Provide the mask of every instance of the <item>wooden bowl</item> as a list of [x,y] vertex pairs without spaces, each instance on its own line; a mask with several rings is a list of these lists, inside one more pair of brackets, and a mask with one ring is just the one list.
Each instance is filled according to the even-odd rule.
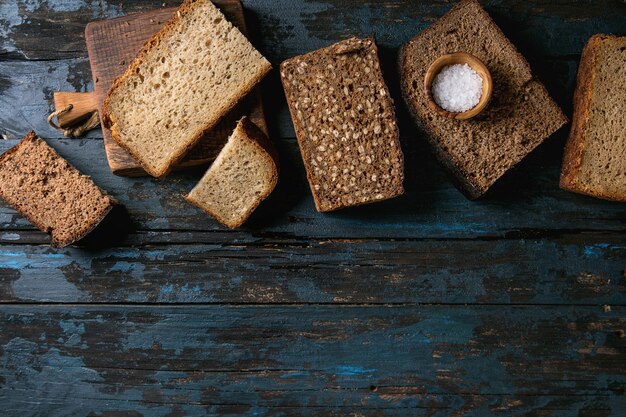
[[[486,107],[491,97],[493,87],[493,83],[491,75],[488,69],[482,61],[476,57],[470,54],[462,52],[455,53],[444,55],[435,60],[430,66],[427,71],[424,80],[424,85],[429,107],[440,115],[446,117],[461,120],[468,119],[477,115]],[[451,112],[444,109],[439,106],[434,99],[431,91],[433,82],[437,74],[445,67],[453,64],[467,64],[483,79],[482,88],[482,95],[477,105],[471,109],[464,112]]]

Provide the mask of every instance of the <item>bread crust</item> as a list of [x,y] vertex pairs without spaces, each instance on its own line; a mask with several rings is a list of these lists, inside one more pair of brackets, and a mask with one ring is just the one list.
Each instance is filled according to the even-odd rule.
[[572,125],[568,139],[566,143],[563,158],[560,180],[560,187],[566,190],[578,192],[580,187],[576,182],[576,178],[582,161],[582,155],[584,148],[584,135],[586,130],[591,97],[594,74],[593,70],[596,60],[596,47],[606,35],[593,35],[585,46],[581,55],[573,101],[573,114]]
[[609,194],[600,194],[589,189],[582,183],[578,181],[585,145],[585,138],[588,125],[594,83],[596,74],[594,70],[597,60],[597,49],[602,41],[619,38],[618,36],[603,34],[595,34],[589,40],[585,46],[581,55],[573,101],[573,113],[572,126],[565,147],[559,184],[561,189],[582,194],[614,201],[626,201],[625,195]]
[[[398,64],[401,80],[400,84],[402,96],[409,110],[410,115],[419,128],[424,132],[427,140],[433,150],[435,156],[445,169],[453,182],[466,197],[473,200],[479,198],[485,194],[490,187],[485,187],[472,180],[460,167],[450,154],[446,152],[436,137],[436,132],[424,123],[419,116],[416,109],[412,104],[408,82],[409,78],[407,74],[411,72],[408,62],[407,48],[420,37],[439,30],[443,23],[441,23],[447,16],[467,7],[476,6],[478,12],[486,20],[489,27],[503,38],[507,39],[505,35],[500,28],[480,5],[477,0],[463,0],[452,8],[436,22],[418,34],[399,49]],[[531,74],[531,81],[535,79],[528,62],[511,42],[513,52],[523,64],[526,71]],[[557,105],[561,120],[559,128],[567,123],[568,119]],[[543,83],[538,83],[541,89],[547,92]]]
[[[297,122],[297,110],[293,101],[289,99],[287,93],[287,102],[291,117],[294,122],[294,126],[299,146],[306,169],[307,180],[314,200],[315,207],[318,212],[331,212],[348,207],[343,205],[330,208],[324,208],[313,186],[315,180],[311,173],[313,170],[310,165],[311,156],[309,152],[309,147],[306,142],[308,135],[303,125]],[[378,49],[373,37],[361,38],[353,37],[321,49],[342,47],[345,43],[347,49],[351,47],[350,43],[360,44],[364,43],[368,43],[368,47],[372,47],[378,57]],[[357,202],[349,207],[373,203],[386,200],[397,197],[404,194],[404,168],[399,175],[399,187],[390,191],[390,194],[379,200],[370,200],[363,202]],[[290,58],[282,62],[280,66],[280,70],[281,74],[295,60],[311,55],[316,54],[320,50],[316,50],[308,53]],[[396,123],[394,126],[395,139],[396,147],[402,160],[402,166],[404,166],[404,156],[399,139],[399,131]],[[281,82],[286,93],[291,92],[291,87],[285,78],[281,76]],[[383,84],[387,97],[391,97],[388,87],[384,81]],[[392,117],[396,118],[394,105],[391,105]]]
[[271,65],[268,61],[264,71],[245,85],[242,94],[235,99],[229,106],[222,107],[215,117],[207,121],[203,127],[197,130],[186,145],[175,153],[171,163],[162,169],[154,169],[145,163],[139,155],[123,142],[120,132],[110,111],[110,99],[113,92],[122,86],[122,85],[144,61],[148,52],[155,46],[171,31],[175,29],[177,24],[185,16],[192,11],[193,7],[198,4],[204,4],[211,0],[185,0],[179,9],[165,25],[147,41],[136,57],[127,68],[123,74],[114,81],[103,104],[102,111],[102,121],[105,127],[110,129],[112,138],[141,165],[148,174],[158,178],[162,178],[169,174],[176,164],[180,162],[189,151],[230,111],[264,78],[271,69]]
[[[53,230],[47,227],[29,214],[18,207],[14,207],[21,215],[40,230],[51,235],[51,247],[65,247],[82,239],[92,232],[107,216],[111,211],[115,205],[120,205],[117,201],[100,189],[109,201],[109,206],[101,213],[100,218],[88,227],[84,229],[83,233],[72,236],[66,240],[59,240],[55,235]],[[30,131],[18,144],[0,155],[0,165],[9,158],[23,146],[33,142],[41,141],[48,147],[47,143],[37,136],[34,131]],[[50,147],[53,153],[59,158],[66,162],[71,168],[76,169],[57,153],[54,149]],[[5,195],[2,194],[0,189],[0,197],[6,199]]]
[[225,226],[231,229],[237,228],[244,224],[252,213],[273,191],[277,183],[280,170],[278,154],[270,138],[245,115],[239,121],[235,130],[239,128],[243,130],[247,139],[250,139],[250,143],[258,149],[264,154],[267,155],[272,163],[272,175],[270,179],[270,186],[267,191],[259,196],[256,203],[245,212],[240,221],[236,222],[230,222],[212,210],[201,202],[193,199],[189,193],[184,197],[187,201],[199,208]]
[[243,116],[238,123],[247,136],[252,139],[271,157],[274,162],[274,171],[276,178],[278,177],[280,170],[278,153],[273,143],[269,137],[253,122],[247,116]]

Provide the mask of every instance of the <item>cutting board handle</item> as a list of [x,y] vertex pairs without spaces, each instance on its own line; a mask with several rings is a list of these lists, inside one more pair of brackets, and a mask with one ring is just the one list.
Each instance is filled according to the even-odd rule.
[[[99,126],[98,105],[95,93],[91,92],[55,92],[53,95],[55,110],[48,118],[49,124],[56,129],[63,131],[66,137],[79,137],[87,131]],[[52,120],[56,117],[57,123]]]

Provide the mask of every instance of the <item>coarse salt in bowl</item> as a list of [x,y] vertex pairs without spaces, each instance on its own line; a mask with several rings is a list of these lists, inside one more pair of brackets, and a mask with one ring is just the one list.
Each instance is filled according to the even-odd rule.
[[481,98],[483,89],[483,78],[467,64],[454,64],[444,67],[436,76],[432,85],[432,92],[433,98],[438,105],[445,110],[458,113],[467,111],[475,107],[479,102]]
[[493,81],[488,68],[478,57],[465,52],[457,52],[443,55],[432,62],[426,72],[424,79],[424,87],[428,106],[440,116],[460,120],[464,120],[474,117],[484,110],[490,100],[493,89]]

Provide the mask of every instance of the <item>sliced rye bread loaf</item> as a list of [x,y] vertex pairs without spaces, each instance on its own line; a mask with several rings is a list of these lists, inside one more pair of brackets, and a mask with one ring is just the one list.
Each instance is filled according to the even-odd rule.
[[242,225],[263,200],[267,198],[276,186],[279,170],[278,155],[270,139],[252,122],[245,116],[240,120],[225,146],[201,180],[186,197],[188,201],[200,208],[224,225],[230,228],[236,228]]
[[136,159],[151,176],[164,177],[183,156],[269,72],[271,65],[209,0],[186,0],[170,21],[149,40],[122,76],[115,81],[103,106],[103,123],[110,128],[113,139]]
[[117,202],[103,191],[88,177],[83,175],[34,133],[30,132],[21,142],[0,156],[0,197],[41,230],[52,235],[52,246],[63,247],[82,239],[100,223]]
[[[526,60],[515,48],[476,0],[467,0],[460,3],[440,19],[403,46],[399,55],[399,66],[403,96],[415,120],[427,134],[427,138],[437,157],[448,170],[459,187],[470,198],[477,198],[484,194],[500,177],[567,122],[567,118],[548,94],[542,83],[535,79]],[[466,52],[474,55],[483,61],[489,69],[493,79],[494,89],[491,101],[483,112],[470,120],[456,120],[443,117],[429,108],[423,85],[426,72],[431,63],[442,55],[456,52]]]
[[321,49],[286,60],[281,65],[281,77],[317,211],[324,212],[388,199],[403,194],[404,164],[393,103],[383,78],[378,58],[376,44],[372,38],[361,39],[352,38]]
[[605,199],[626,202],[626,36],[614,36],[599,34],[591,37],[583,51],[578,71],[577,84],[574,96],[574,112],[572,126],[565,150],[561,174],[560,185],[562,189]]

